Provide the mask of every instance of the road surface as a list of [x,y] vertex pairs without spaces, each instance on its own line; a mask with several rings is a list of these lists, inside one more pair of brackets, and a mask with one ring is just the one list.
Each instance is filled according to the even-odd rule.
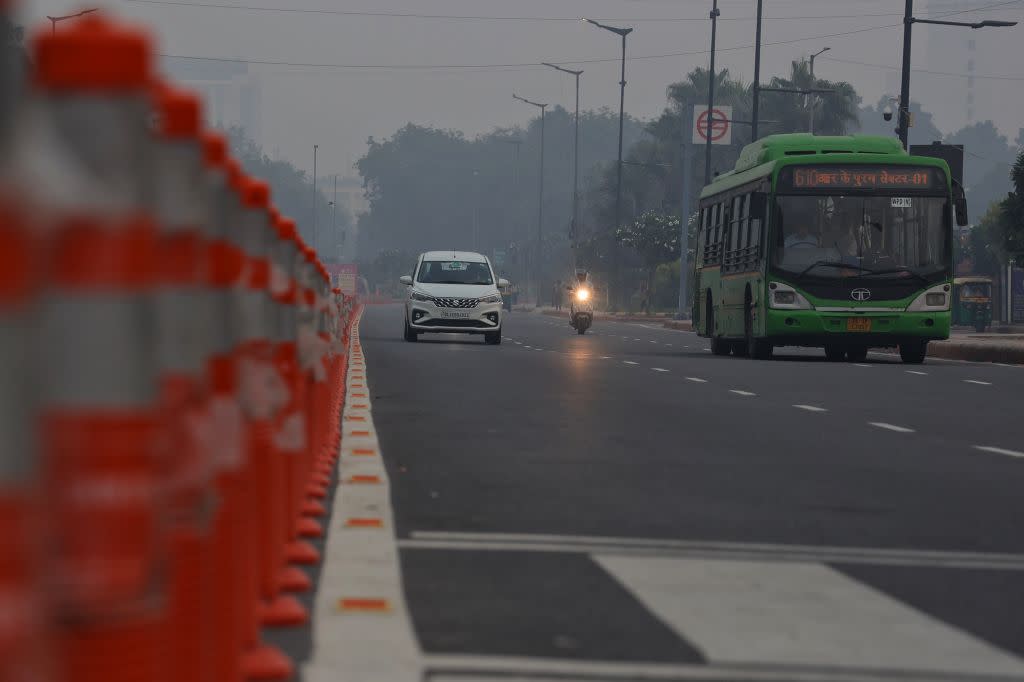
[[598,322],[592,332],[580,337],[560,318],[517,312],[507,318],[503,346],[487,347],[479,337],[425,335],[417,344],[402,341],[399,306],[370,306],[360,326],[373,414],[390,488],[408,622],[419,650],[423,680],[813,679],[817,680],[1024,679],[1024,368],[929,360],[925,365],[903,365],[892,355],[872,353],[866,363],[826,363],[820,351],[782,349],[771,362],[712,356],[706,341],[690,333],[639,324]]

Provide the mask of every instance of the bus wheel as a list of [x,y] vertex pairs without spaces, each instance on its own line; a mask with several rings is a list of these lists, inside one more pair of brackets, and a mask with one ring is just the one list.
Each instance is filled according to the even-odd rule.
[[927,341],[914,341],[910,342],[901,343],[899,347],[900,355],[903,362],[907,364],[922,364],[927,354]]
[[732,344],[716,335],[713,303],[709,292],[707,297],[705,318],[706,320],[706,336],[710,338],[711,344],[711,350],[714,355],[725,356],[729,355],[732,350]]
[[755,338],[753,334],[753,306],[752,301],[748,298],[746,302],[745,323],[745,337],[744,342],[746,349],[746,355],[753,359],[763,360],[771,358],[773,347],[772,343],[765,339]]
[[867,358],[868,350],[867,346],[852,346],[847,349],[846,354],[848,362],[863,363]]
[[714,355],[727,356],[732,352],[732,343],[720,337],[713,337],[711,340],[711,350]]
[[844,360],[846,353],[845,349],[841,346],[830,344],[825,346],[825,351],[826,359],[831,362],[840,362]]

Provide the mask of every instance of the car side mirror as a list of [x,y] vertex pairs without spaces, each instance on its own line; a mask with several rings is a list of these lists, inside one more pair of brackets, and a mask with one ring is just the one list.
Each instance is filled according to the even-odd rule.
[[969,224],[968,208],[965,193],[962,185],[954,180],[953,185],[953,199],[956,222],[957,226],[963,227]]
[[753,192],[750,197],[749,212],[750,219],[755,220],[764,221],[767,215],[768,195],[763,192]]
[[407,286],[411,286],[413,282],[411,275],[404,275],[399,278],[399,282]]
[[499,278],[498,281],[498,287],[501,288],[508,288],[510,285],[510,281],[504,278]]

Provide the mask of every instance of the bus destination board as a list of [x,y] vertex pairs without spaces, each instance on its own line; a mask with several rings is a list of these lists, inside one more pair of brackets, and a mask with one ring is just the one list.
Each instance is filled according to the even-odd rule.
[[934,168],[895,166],[890,167],[844,166],[797,166],[788,169],[788,184],[791,189],[799,190],[927,190],[935,187],[936,174]]

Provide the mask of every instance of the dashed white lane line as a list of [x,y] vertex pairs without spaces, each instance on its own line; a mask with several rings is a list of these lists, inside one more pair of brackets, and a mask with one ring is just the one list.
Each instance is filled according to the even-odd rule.
[[533,347],[530,345],[525,345],[524,348],[528,349],[532,349]]
[[929,374],[926,372],[924,372],[912,370],[905,370],[905,372],[910,374],[923,376],[927,376]]
[[636,365],[639,363],[632,361],[623,361],[624,364],[631,365]]
[[993,446],[984,446],[976,445],[972,447],[977,450],[997,454],[1019,458],[1024,458],[1024,452],[1016,451]]
[[860,363],[854,363],[854,366],[865,368],[871,368],[872,366],[868,364]]
[[516,345],[524,345],[519,341],[514,341],[513,343]]
[[827,408],[824,408],[819,406],[804,404],[794,404],[793,407],[804,410],[814,412],[828,412]]
[[751,392],[742,390],[734,389],[730,389],[730,392],[741,396],[748,397],[753,397],[758,394]]
[[657,367],[653,367],[652,370],[657,372],[666,373],[664,372],[669,372],[670,370],[662,368]]
[[611,356],[601,356],[600,359],[604,360],[611,359]]
[[962,380],[966,383],[978,385],[982,385],[987,386],[992,385],[991,382],[969,379],[965,379],[967,380]]
[[643,340],[639,338],[635,338],[632,340],[637,341],[641,341]]
[[911,428],[900,426],[882,422],[869,422],[869,425],[882,429],[900,433],[913,433],[916,431]]
[[707,383],[707,380],[701,378],[695,377],[686,377],[686,380],[697,383]]
[[650,340],[649,343],[653,344],[657,344],[658,342],[654,340]]

